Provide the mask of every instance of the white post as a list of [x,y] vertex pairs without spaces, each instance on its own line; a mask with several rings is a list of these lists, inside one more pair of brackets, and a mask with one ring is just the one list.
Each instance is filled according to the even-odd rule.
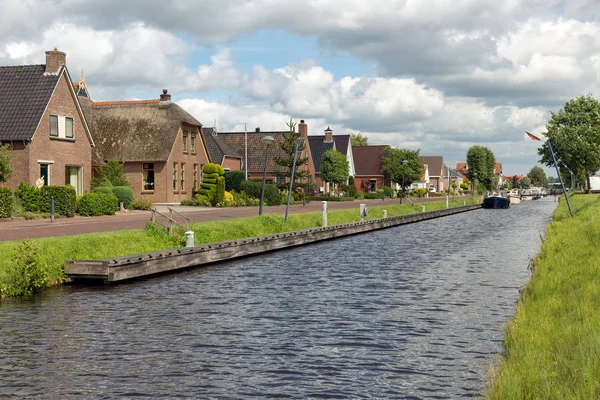
[[323,227],[327,227],[328,226],[327,215],[327,201],[322,201],[322,225]]
[[421,212],[425,212],[425,205],[422,205]]
[[186,241],[186,247],[193,247],[195,246],[194,239],[194,231],[187,231],[186,233],[185,231]]
[[387,210],[383,210],[383,218],[387,218]]
[[364,221],[365,217],[365,211],[366,205],[364,204],[360,204],[360,220],[363,221]]
[[466,206],[466,201],[463,201],[463,206]]
[[445,205],[446,203],[446,209],[450,208],[449,207],[449,195],[446,195],[446,200]]
[[245,150],[244,161],[245,165],[244,169],[245,173],[245,180],[248,180],[248,156],[247,149],[248,151],[247,134],[247,125],[245,122]]

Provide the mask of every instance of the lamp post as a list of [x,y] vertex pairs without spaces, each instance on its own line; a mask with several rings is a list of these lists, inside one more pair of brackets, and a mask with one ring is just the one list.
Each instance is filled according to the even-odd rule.
[[265,160],[264,165],[263,178],[261,195],[259,209],[259,216],[262,215],[263,209],[264,197],[266,181],[266,177],[268,158],[269,151],[270,145],[276,140],[271,136],[267,136],[263,137],[263,139],[266,143]]
[[294,153],[293,164],[291,174],[290,184],[287,201],[285,214],[284,223],[287,223],[288,217],[288,212],[291,199],[292,190],[293,190],[294,175],[296,166],[298,147],[298,142],[294,140]]
[[402,195],[400,199],[400,204],[404,203],[403,202],[403,199],[405,195],[405,173],[406,165],[408,164],[408,160],[404,159],[403,161],[402,159]]

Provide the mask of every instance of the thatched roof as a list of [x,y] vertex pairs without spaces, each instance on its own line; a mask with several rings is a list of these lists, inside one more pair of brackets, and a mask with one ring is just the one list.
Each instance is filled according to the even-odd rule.
[[202,124],[176,104],[169,101],[148,100],[144,101],[125,101],[94,103],[79,98],[89,123],[96,145],[96,153],[94,157],[94,164],[111,159],[116,159],[122,162],[143,161],[167,161],[178,132],[183,123],[190,125],[200,130]]

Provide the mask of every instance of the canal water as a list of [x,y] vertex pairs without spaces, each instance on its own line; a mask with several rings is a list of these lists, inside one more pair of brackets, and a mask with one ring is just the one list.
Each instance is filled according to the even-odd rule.
[[484,392],[488,368],[502,351],[502,328],[514,309],[521,288],[529,278],[528,264],[537,252],[555,204],[551,199],[527,202],[507,210],[480,210],[261,256],[118,286],[100,287],[63,287],[29,300],[13,300],[0,303],[0,398],[86,399],[91,398],[182,398],[215,399],[277,398],[351,399],[364,398],[471,398]]

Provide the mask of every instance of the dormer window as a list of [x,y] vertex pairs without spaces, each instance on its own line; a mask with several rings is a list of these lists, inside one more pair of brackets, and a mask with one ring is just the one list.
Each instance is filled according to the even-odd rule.
[[183,133],[183,152],[187,152],[187,145],[188,133],[189,132],[185,131]]
[[191,153],[195,154],[196,150],[195,149],[195,144],[196,134],[194,133],[192,133],[191,138],[190,146],[191,150]]

